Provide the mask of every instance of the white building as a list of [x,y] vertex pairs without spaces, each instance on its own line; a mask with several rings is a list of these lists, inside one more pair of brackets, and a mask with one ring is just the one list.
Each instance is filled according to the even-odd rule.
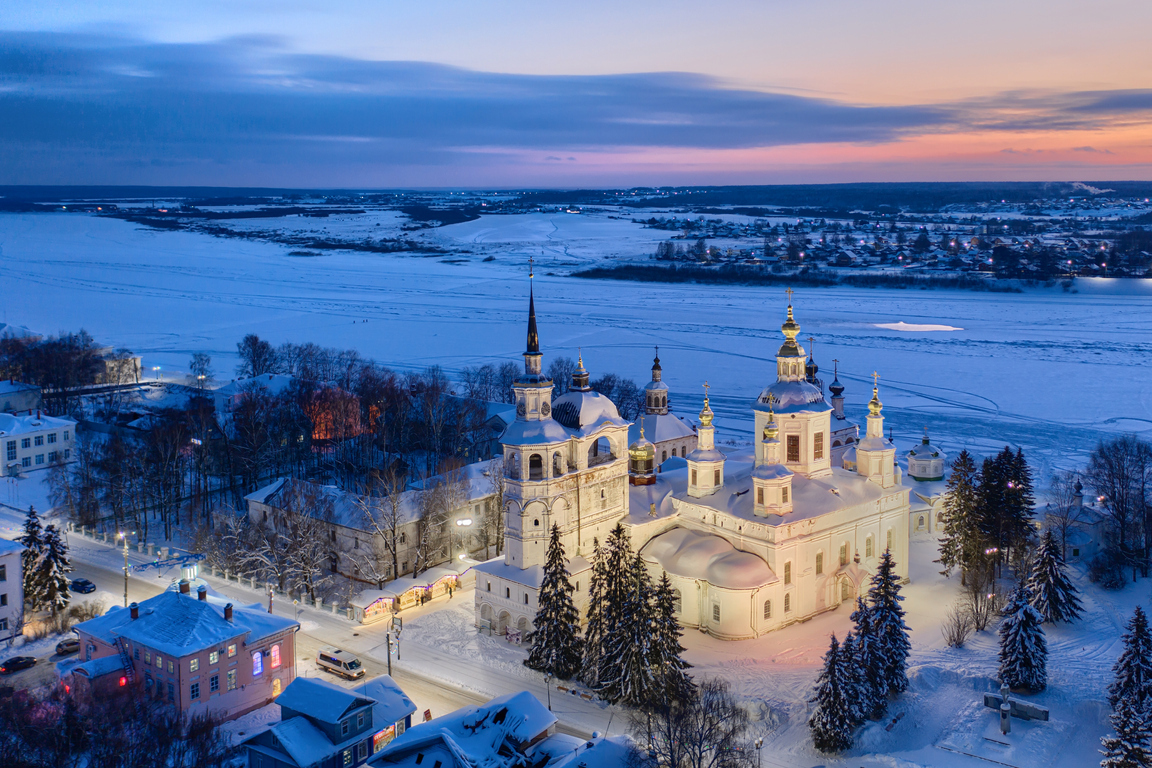
[[[670,411],[668,385],[662,381],[662,370],[657,352],[652,368],[652,379],[645,389],[645,411],[629,429],[628,438],[630,444],[637,442],[642,436],[653,444],[657,464],[661,464],[670,457],[684,457],[696,447],[697,437],[693,427]],[[584,368],[581,356],[580,367]]]
[[0,381],[0,411],[8,413],[15,413],[37,409],[41,407],[41,389],[37,386],[13,380]]
[[13,541],[0,539],[0,643],[10,644],[13,639],[22,635],[24,601],[22,575],[22,558],[23,546]]
[[[708,394],[697,428],[697,444],[682,464],[652,476],[653,445],[636,440],[627,455],[621,442],[627,427],[611,402],[574,382],[573,390],[551,406],[552,382],[543,375],[532,299],[524,374],[515,384],[518,417],[502,438],[508,475],[505,499],[507,557],[477,566],[476,622],[500,632],[510,627],[528,630],[534,617],[550,528],[558,524],[566,551],[577,604],[583,611],[587,598],[587,556],[594,538],[601,540],[621,521],[655,577],[667,571],[676,590],[679,621],[725,639],[752,638],[856,599],[877,567],[881,553],[890,549],[900,571],[907,574],[909,491],[902,481],[893,446],[884,438],[882,406],[874,386],[865,439],[853,442],[850,470],[832,460],[833,409],[811,377],[790,304],[782,331],[786,339],[777,354],[776,377],[752,406],[757,441],[752,452],[727,454],[716,448]],[[630,485],[626,455],[635,456]]]
[[76,421],[65,417],[51,417],[38,412],[21,414],[0,413],[0,443],[3,447],[5,474],[9,476],[17,476],[32,470],[44,469],[59,461],[67,462],[71,460],[75,433]]

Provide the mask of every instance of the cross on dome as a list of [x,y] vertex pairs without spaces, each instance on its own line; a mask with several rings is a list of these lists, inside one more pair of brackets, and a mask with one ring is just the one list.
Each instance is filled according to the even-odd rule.
[[792,303],[792,298],[794,291],[790,287],[786,289],[786,293],[788,296],[788,301],[789,307]]

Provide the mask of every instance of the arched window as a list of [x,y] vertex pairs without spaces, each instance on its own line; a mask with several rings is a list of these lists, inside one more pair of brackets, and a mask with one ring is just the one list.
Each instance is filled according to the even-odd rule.
[[662,462],[666,460],[667,460],[667,451],[665,450],[663,451],[662,452],[662,456],[661,460]]
[[840,546],[839,551],[839,562],[841,566],[847,565],[848,559],[848,546],[846,542]]
[[918,530],[923,530],[925,527],[925,516],[921,514],[918,518]]
[[784,599],[784,612],[790,612],[791,608],[790,594],[785,594]]
[[832,448],[839,447],[842,445],[841,441],[837,439],[832,442]]
[[535,528],[540,526],[540,521],[537,517],[533,522]]
[[893,533],[892,529],[888,529],[886,536],[886,547],[888,552],[890,553],[892,549],[893,545]]
[[610,441],[606,437],[601,437],[590,445],[588,453],[588,464],[590,467],[609,462],[615,458]]
[[680,590],[677,588],[673,589],[672,598],[672,602],[674,613],[680,614],[682,610],[682,595]]
[[766,621],[771,618],[771,600],[766,600],[763,605],[763,617]]
[[866,539],[866,557],[870,558],[874,557],[874,543],[872,535],[868,535]]
[[817,551],[815,558],[815,571],[816,575],[823,575],[823,568],[824,564],[823,559],[823,551]]
[[263,656],[261,651],[257,650],[252,652],[252,676],[253,678],[261,676],[263,671]]
[[789,561],[784,563],[784,584],[788,585],[792,583],[792,563]]
[[720,607],[719,603],[714,603],[712,607],[713,621],[716,622],[720,622]]
[[270,658],[270,665],[272,669],[279,668],[281,664],[280,651],[280,644],[271,645]]
[[402,544],[406,544],[406,535],[403,531],[399,535],[399,543]]
[[542,457],[538,454],[532,454],[529,459],[529,480],[543,480],[543,466]]
[[556,452],[553,456],[553,476],[557,477],[564,474],[563,459],[560,453]]

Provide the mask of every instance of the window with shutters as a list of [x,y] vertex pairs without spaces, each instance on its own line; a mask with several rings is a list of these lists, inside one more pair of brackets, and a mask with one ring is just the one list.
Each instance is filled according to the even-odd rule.
[[789,462],[800,462],[800,440],[799,435],[787,435],[787,447],[786,460]]
[[821,460],[824,456],[824,433],[822,432],[814,434],[813,453],[814,460]]

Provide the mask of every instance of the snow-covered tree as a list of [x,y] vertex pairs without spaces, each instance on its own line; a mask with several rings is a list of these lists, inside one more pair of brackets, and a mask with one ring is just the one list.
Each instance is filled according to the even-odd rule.
[[963,584],[969,570],[974,567],[983,548],[980,544],[980,533],[977,516],[978,496],[977,468],[971,454],[963,449],[953,462],[943,505],[943,534],[941,538],[939,562],[944,566],[943,575],[949,576],[953,568],[959,568]]
[[904,620],[904,611],[900,604],[905,599],[900,593],[899,575],[895,572],[895,563],[889,550],[884,550],[877,573],[872,577],[869,592],[872,632],[876,647],[882,692],[901,693],[907,689],[907,661],[911,647],[908,628]]
[[1016,689],[1025,689],[1035,692],[1041,691],[1046,687],[1047,679],[1046,665],[1047,655],[1046,639],[1040,614],[1031,604],[1031,594],[1026,584],[1021,584],[1013,592],[1003,612],[1005,616],[998,630],[1000,638],[999,673],[1001,681]]
[[598,540],[594,538],[589,589],[589,599],[587,613],[587,622],[585,628],[583,657],[580,673],[580,680],[593,689],[597,689],[600,684],[600,674],[603,651],[604,628],[602,607],[607,565],[604,552]]
[[884,683],[883,662],[879,655],[877,642],[874,633],[871,609],[862,597],[857,597],[857,609],[850,616],[855,625],[854,636],[854,650],[856,658],[856,664],[863,678],[863,685],[859,692],[861,699],[859,708],[865,718],[875,720],[883,716],[887,708],[887,687]]
[[17,539],[24,548],[22,555],[23,585],[24,599],[34,612],[43,606],[45,589],[41,577],[39,565],[44,553],[44,535],[40,519],[34,507],[30,505],[23,527],[23,534]]
[[1124,649],[1113,667],[1115,678],[1108,691],[1109,701],[1114,709],[1118,709],[1120,702],[1124,700],[1131,701],[1140,710],[1148,710],[1152,704],[1152,637],[1145,612],[1141,607],[1137,606],[1122,638]]
[[1102,740],[1104,758],[1101,762],[1101,768],[1152,768],[1152,738],[1150,734],[1152,723],[1147,712],[1130,700],[1122,699],[1110,719],[1115,735],[1105,736]]
[[857,640],[854,634],[850,630],[841,645],[839,653],[842,658],[845,674],[843,685],[852,716],[852,722],[858,724],[867,719],[870,714],[869,706],[871,687],[864,670],[860,663]]
[[[619,664],[619,657],[612,657],[612,649],[622,647],[621,634],[627,632],[625,625],[625,612],[632,586],[630,575],[632,560],[631,547],[628,534],[623,525],[619,524],[609,534],[599,556],[600,571],[598,588],[600,593],[593,609],[591,595],[589,626],[592,621],[592,610],[596,611],[598,642],[596,653],[597,670],[593,672],[585,666],[583,680],[594,689],[600,690],[619,675],[613,668]],[[591,628],[586,634],[586,638],[591,638]],[[598,579],[595,571],[592,579]]]
[[39,563],[39,575],[37,580],[42,588],[42,606],[51,609],[53,615],[66,607],[70,599],[69,585],[70,581],[68,575],[72,570],[67,552],[67,547],[62,539],[56,526],[50,524],[44,529],[43,540],[44,545],[43,556]]
[[824,658],[824,667],[817,681],[816,692],[811,700],[816,706],[809,720],[814,745],[819,751],[836,753],[852,747],[854,726],[853,704],[849,701],[848,678],[850,674],[835,635],[832,635],[829,649]]
[[531,668],[560,679],[569,679],[579,671],[581,663],[581,646],[579,634],[579,613],[572,599],[574,589],[569,579],[567,563],[558,525],[553,524],[540,591],[539,606],[535,621],[535,629],[530,636],[532,647],[525,664]]
[[601,693],[609,701],[643,708],[652,704],[658,695],[654,672],[651,664],[653,632],[652,587],[646,566],[638,553],[631,558],[624,573],[626,588],[623,593],[622,608],[618,622],[608,626],[604,642],[603,673]]
[[1070,622],[1079,617],[1082,611],[1077,590],[1065,573],[1065,565],[1061,547],[1052,531],[1048,529],[1043,536],[1028,579],[1028,586],[1032,594],[1032,605],[1040,614],[1043,620],[1049,623]]
[[676,616],[673,589],[665,571],[656,586],[653,597],[653,628],[650,663],[654,671],[657,700],[665,702],[689,698],[695,692],[695,687],[686,671],[691,666],[681,658],[684,649],[680,642],[682,628]]

